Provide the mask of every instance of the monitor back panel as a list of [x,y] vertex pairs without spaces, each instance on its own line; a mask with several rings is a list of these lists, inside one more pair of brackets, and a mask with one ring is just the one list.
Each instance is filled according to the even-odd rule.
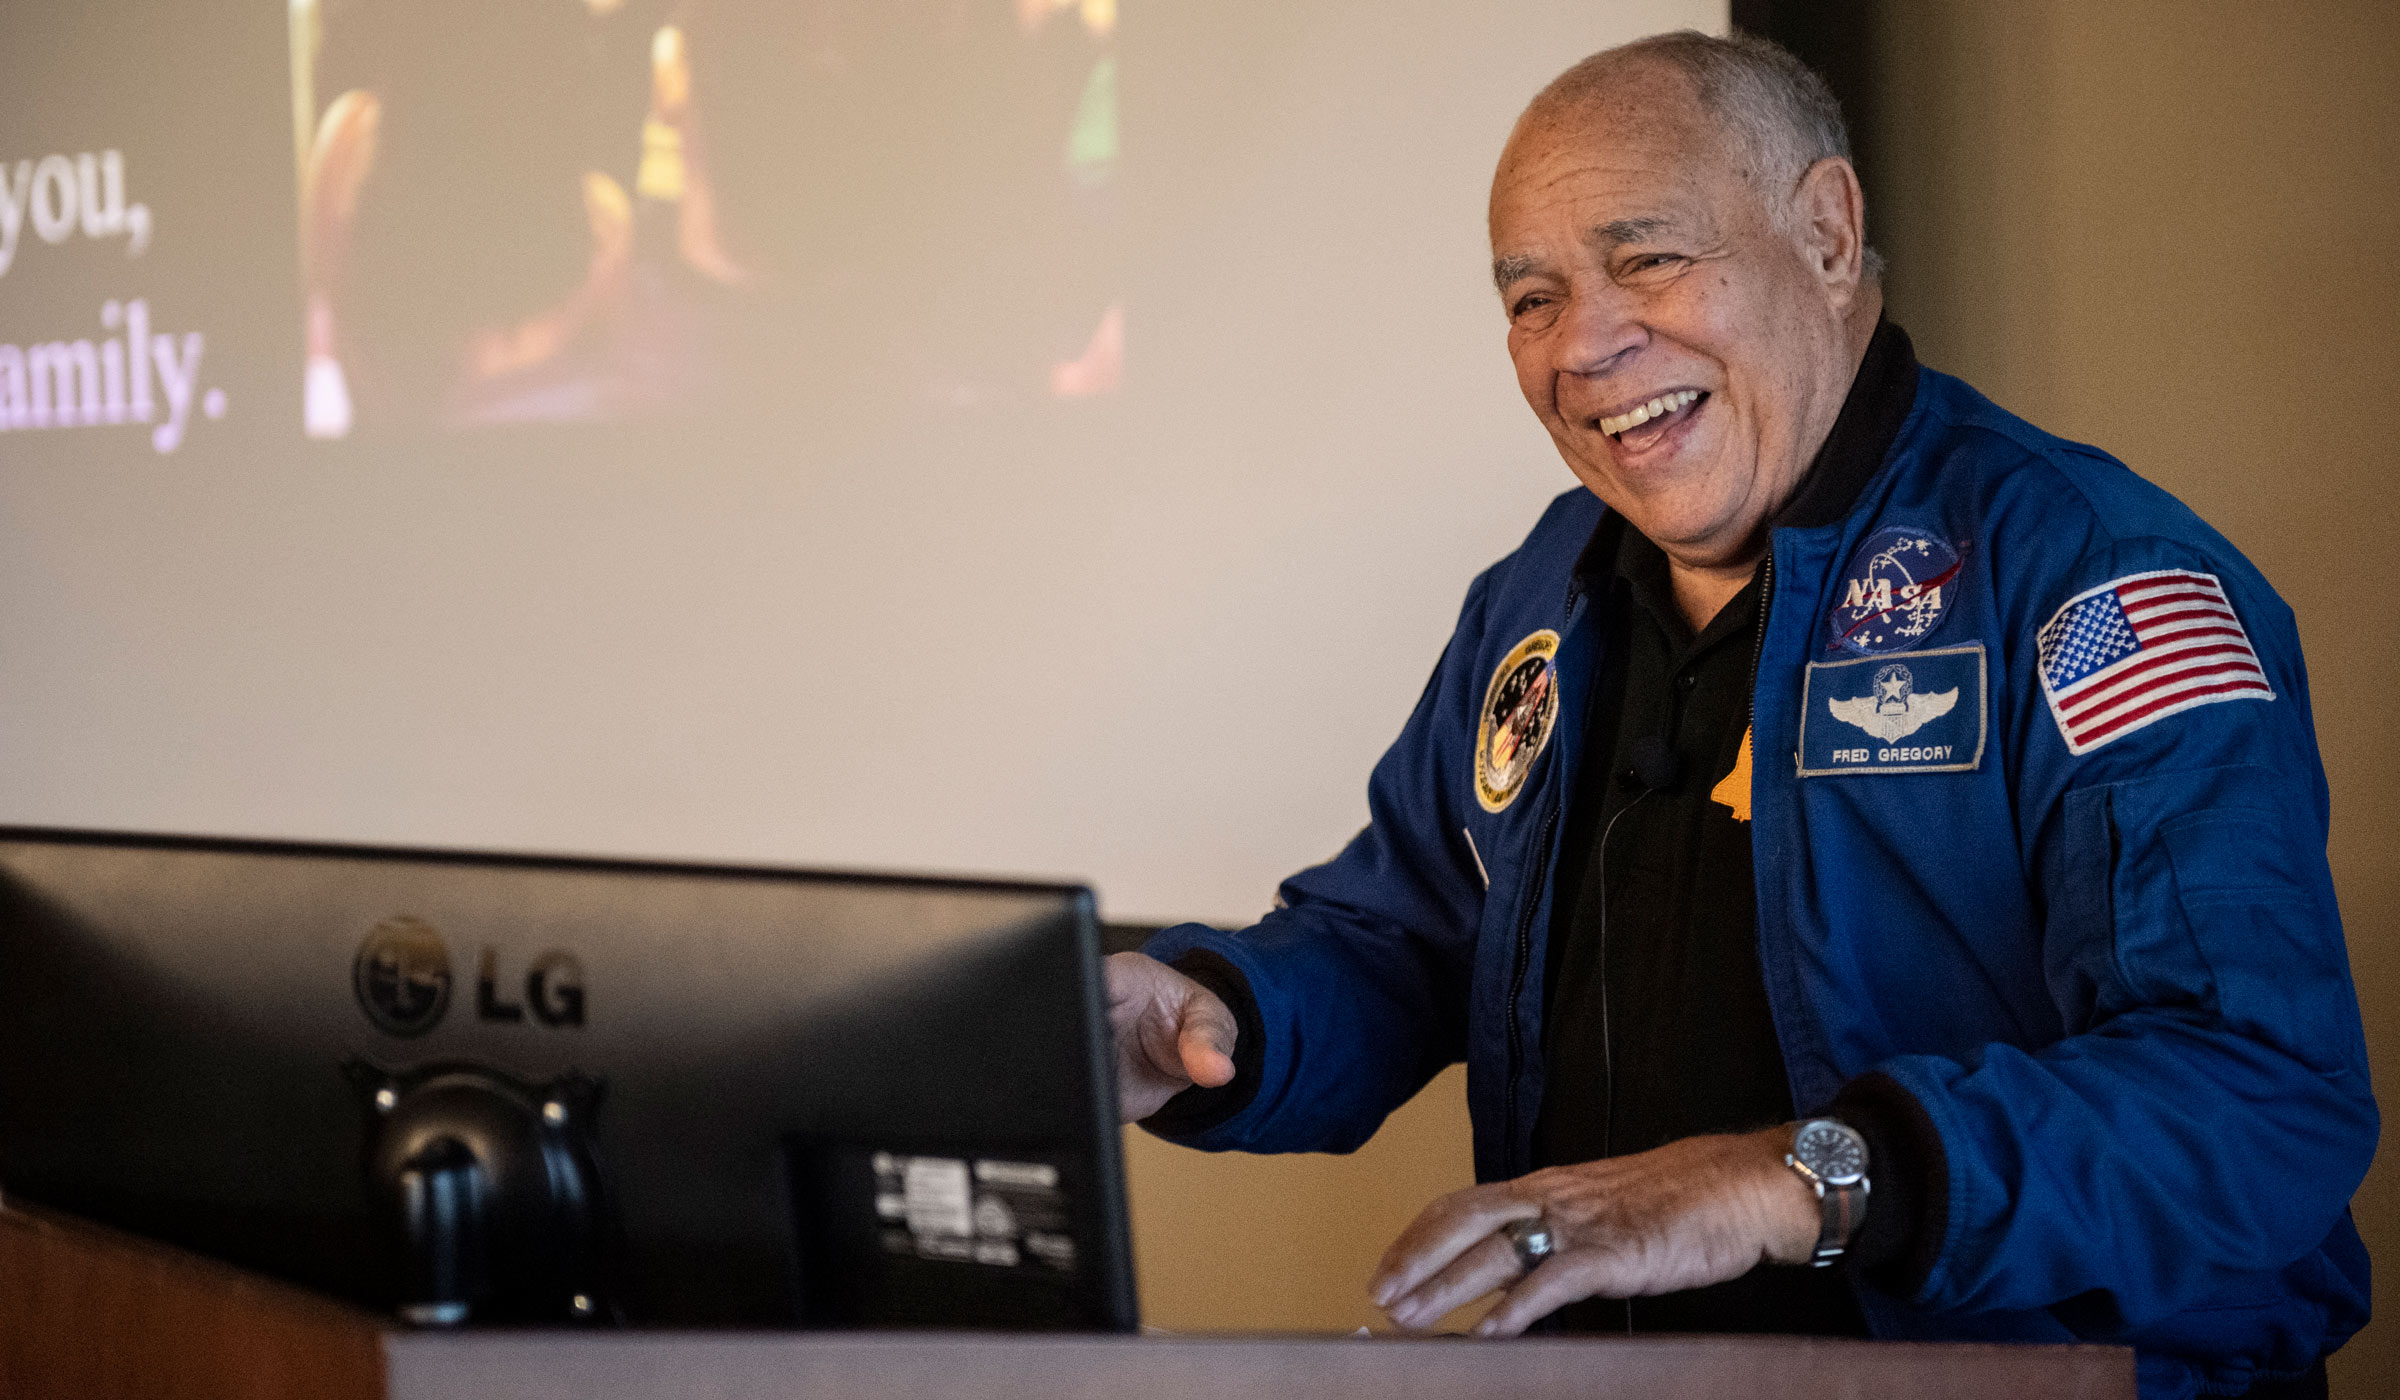
[[640,1325],[940,1324],[1130,1327],[1135,1309],[1090,896],[1075,888],[0,830],[0,1187],[379,1307],[399,1298],[399,1250],[361,1170],[375,1118],[358,1067],[403,1074],[450,1063],[484,1067],[534,1085],[578,1073],[599,1082],[587,1130],[611,1226],[609,1316]]

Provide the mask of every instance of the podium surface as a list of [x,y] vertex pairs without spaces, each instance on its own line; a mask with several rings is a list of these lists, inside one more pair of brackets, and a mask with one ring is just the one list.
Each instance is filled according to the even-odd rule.
[[686,1335],[389,1337],[386,1346],[390,1400],[448,1400],[469,1396],[506,1396],[513,1400],[666,1400],[670,1397],[921,1397],[925,1400],[1232,1400],[1256,1397],[1360,1397],[1364,1400],[1564,1400],[1568,1397],[1775,1397],[1779,1400],[1827,1400],[1904,1395],[2010,1400],[2033,1396],[2131,1400],[2135,1392],[2132,1352],[2115,1348],[1876,1343],[1782,1337],[1538,1338],[1500,1341],[1252,1337],[1064,1337],[925,1334]]
[[1283,1395],[1387,1400],[1773,1396],[1778,1400],[1830,1400],[1899,1394],[2013,1400],[2033,1395],[2091,1400],[2133,1400],[2134,1356],[2125,1348],[1882,1343],[1783,1337],[1526,1338],[1507,1341],[1050,1335],[484,1331],[437,1333],[394,1330],[369,1313],[217,1263],[50,1214],[0,1207],[0,1394],[15,1400],[128,1396],[165,1400],[795,1400],[807,1397],[1027,1400],[1210,1400]]

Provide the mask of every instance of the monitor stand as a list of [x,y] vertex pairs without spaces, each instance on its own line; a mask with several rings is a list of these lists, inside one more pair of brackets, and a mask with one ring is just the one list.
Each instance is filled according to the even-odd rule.
[[414,1327],[453,1327],[472,1321],[547,1324],[597,1321],[610,1313],[605,1286],[605,1211],[589,1147],[588,1126],[601,1098],[601,1082],[573,1071],[545,1085],[529,1085],[486,1067],[450,1062],[399,1073],[356,1059],[346,1067],[370,1114],[367,1181],[403,1252],[404,1279],[397,1316]]

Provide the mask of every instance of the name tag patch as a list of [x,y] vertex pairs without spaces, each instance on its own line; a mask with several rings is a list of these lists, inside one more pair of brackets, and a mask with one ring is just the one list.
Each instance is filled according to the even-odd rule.
[[1807,665],[1797,771],[1801,777],[1870,773],[1961,772],[1978,768],[1987,735],[1987,687],[1985,647],[1979,644]]

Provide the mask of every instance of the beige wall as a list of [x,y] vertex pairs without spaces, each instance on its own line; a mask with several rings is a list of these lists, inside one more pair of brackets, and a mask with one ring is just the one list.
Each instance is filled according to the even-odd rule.
[[1143,1316],[1147,1324],[1172,1330],[1346,1331],[1384,1324],[1367,1301],[1366,1284],[1382,1250],[1421,1208],[1441,1194],[1473,1183],[1463,1068],[1452,1068],[1393,1116],[1367,1147],[1349,1156],[1314,1154],[1273,1157],[1198,1153],[1128,1130],[1128,1173]]
[[[2258,564],[2299,615],[2335,812],[2331,847],[2376,1075],[2390,1117],[2400,1078],[2400,739],[2391,716],[2400,693],[2400,650],[2387,581],[2400,575],[2400,499],[2385,419],[2400,400],[2400,7],[2383,0],[2262,5],[2241,0],[2057,0],[1999,5],[1962,0],[1893,0],[1885,5],[1877,52],[1891,121],[1871,159],[1884,198],[1874,235],[1892,257],[1891,305],[1930,365],[1960,374],[2045,428],[2104,447],[2193,506]],[[2400,1374],[2400,1321],[2374,1324],[2336,1360],[2337,1391],[2383,1395]],[[2386,1151],[2356,1201],[2357,1219],[2380,1265],[2400,1261],[2400,1164]]]
[[[2400,740],[2389,717],[2400,683],[2390,580],[2400,576],[2400,516],[2381,419],[2400,402],[2400,5],[2166,0],[1991,4],[1925,0],[1887,5],[1878,47],[1893,135],[1879,150],[1877,240],[1893,258],[1892,304],[1929,364],[1961,374],[2042,426],[2101,445],[2188,501],[2256,560],[2300,614],[2336,815],[2332,850],[2380,1085],[2400,1088],[2400,952],[2388,931],[2400,909]],[[1424,1200],[1469,1178],[1460,1080],[1454,1072],[1354,1158],[1209,1159],[1135,1135],[1130,1159],[1147,1315],[1167,1328],[1346,1328],[1369,1321],[1362,1283],[1383,1245]],[[2337,1390],[2365,1395],[2400,1373],[2400,1322],[2373,1326],[2336,1363]],[[2380,1261],[2400,1260],[2400,1167],[2382,1160],[2357,1200],[2358,1219]]]

